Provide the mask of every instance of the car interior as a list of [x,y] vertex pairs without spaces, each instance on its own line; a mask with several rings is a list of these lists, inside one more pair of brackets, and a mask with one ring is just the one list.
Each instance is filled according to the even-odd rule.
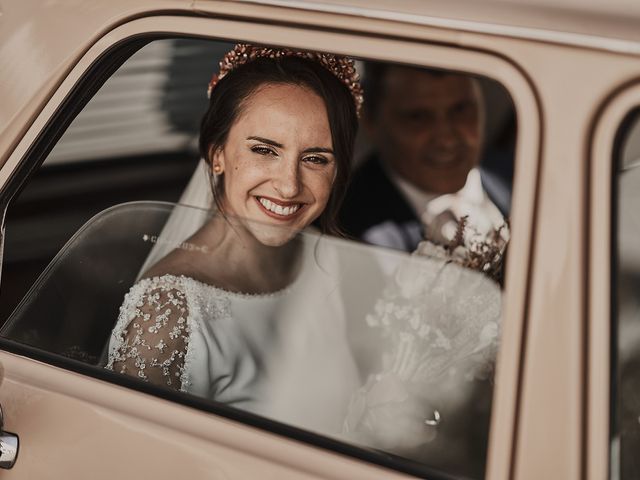
[[[139,200],[178,201],[199,161],[196,145],[200,118],[206,106],[205,86],[220,57],[232,44],[191,39],[155,40],[133,55],[102,87],[71,125],[27,185],[12,201],[6,213],[2,288],[0,292],[0,324],[4,323],[34,282],[74,233],[93,216],[114,205]],[[507,93],[500,85],[488,79],[481,79],[487,110],[485,151],[481,171],[484,187],[503,213],[508,216],[513,175],[513,156],[516,129],[514,112]],[[355,146],[354,169],[371,148],[362,128]]]

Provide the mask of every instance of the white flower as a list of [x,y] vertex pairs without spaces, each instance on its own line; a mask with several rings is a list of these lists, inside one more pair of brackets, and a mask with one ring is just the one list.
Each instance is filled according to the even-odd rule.
[[380,325],[376,316],[369,314],[367,314],[365,318],[365,320],[368,326],[371,327],[376,327]]
[[420,327],[419,332],[418,330],[418,335],[420,338],[424,338],[430,333],[431,329],[431,328],[427,323],[423,323]]
[[415,330],[419,330],[418,329],[420,326],[420,319],[418,315],[414,314],[409,318],[409,322],[410,326]]

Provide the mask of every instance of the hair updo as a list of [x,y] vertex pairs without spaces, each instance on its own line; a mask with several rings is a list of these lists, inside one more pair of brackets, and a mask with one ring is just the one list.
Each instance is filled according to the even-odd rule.
[[[297,57],[281,57],[276,59],[268,58],[258,58],[232,70],[216,84],[211,93],[208,109],[201,122],[199,146],[201,156],[206,159],[211,170],[211,153],[223,148],[227,140],[229,132],[242,110],[244,102],[264,84],[289,84],[308,88],[323,100],[327,111],[337,169],[336,175],[326,207],[317,220],[322,232],[336,234],[340,232],[337,223],[337,214],[344,197],[350,174],[354,143],[358,125],[356,107],[352,95],[348,89],[337,77],[315,61]],[[216,185],[212,182],[213,196],[217,206],[221,210],[221,197],[224,193],[224,185]]]

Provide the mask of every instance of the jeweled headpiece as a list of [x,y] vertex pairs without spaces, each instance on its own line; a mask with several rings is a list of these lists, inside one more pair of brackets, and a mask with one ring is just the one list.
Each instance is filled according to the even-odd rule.
[[226,54],[221,61],[219,73],[214,74],[209,84],[207,93],[209,97],[215,85],[231,71],[240,66],[259,58],[270,58],[275,59],[283,57],[295,57],[304,58],[318,63],[338,78],[349,90],[354,100],[357,115],[360,116],[361,107],[363,102],[363,91],[359,81],[359,76],[355,68],[354,61],[350,58],[327,53],[312,52],[256,46],[248,44],[236,44],[234,48]]

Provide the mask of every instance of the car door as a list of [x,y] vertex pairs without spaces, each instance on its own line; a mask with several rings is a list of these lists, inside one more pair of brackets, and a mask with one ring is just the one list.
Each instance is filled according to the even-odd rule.
[[[173,478],[179,475],[201,478],[399,478],[413,475],[444,479],[448,472],[435,472],[425,465],[416,464],[199,399],[165,391],[50,352],[8,339],[2,339],[0,357],[4,374],[0,397],[4,412],[4,428],[19,435],[21,444],[18,462],[9,474],[16,478],[111,478],[116,475],[128,478]],[[512,63],[491,53],[459,45],[442,45],[443,38],[452,41],[455,33],[445,30],[434,33],[431,41],[380,37],[385,29],[376,21],[359,20],[357,28],[334,30],[332,22],[344,26],[345,18],[337,14],[333,20],[322,17],[325,27],[312,30],[304,27],[298,12],[291,13],[291,25],[283,25],[252,18],[235,19],[147,14],[111,27],[108,32],[87,44],[86,52],[64,76],[34,120],[10,154],[0,173],[4,206],[25,182],[87,99],[123,59],[145,43],[159,37],[194,36],[326,50],[354,56],[462,71],[491,78],[501,83],[511,95],[518,118],[517,174],[514,186],[514,221],[509,268],[498,371],[499,381],[495,393],[491,453],[496,471],[508,468],[514,421],[523,311],[532,221],[534,182],[537,167],[538,113],[530,85]],[[419,30],[421,36],[431,32]]]

